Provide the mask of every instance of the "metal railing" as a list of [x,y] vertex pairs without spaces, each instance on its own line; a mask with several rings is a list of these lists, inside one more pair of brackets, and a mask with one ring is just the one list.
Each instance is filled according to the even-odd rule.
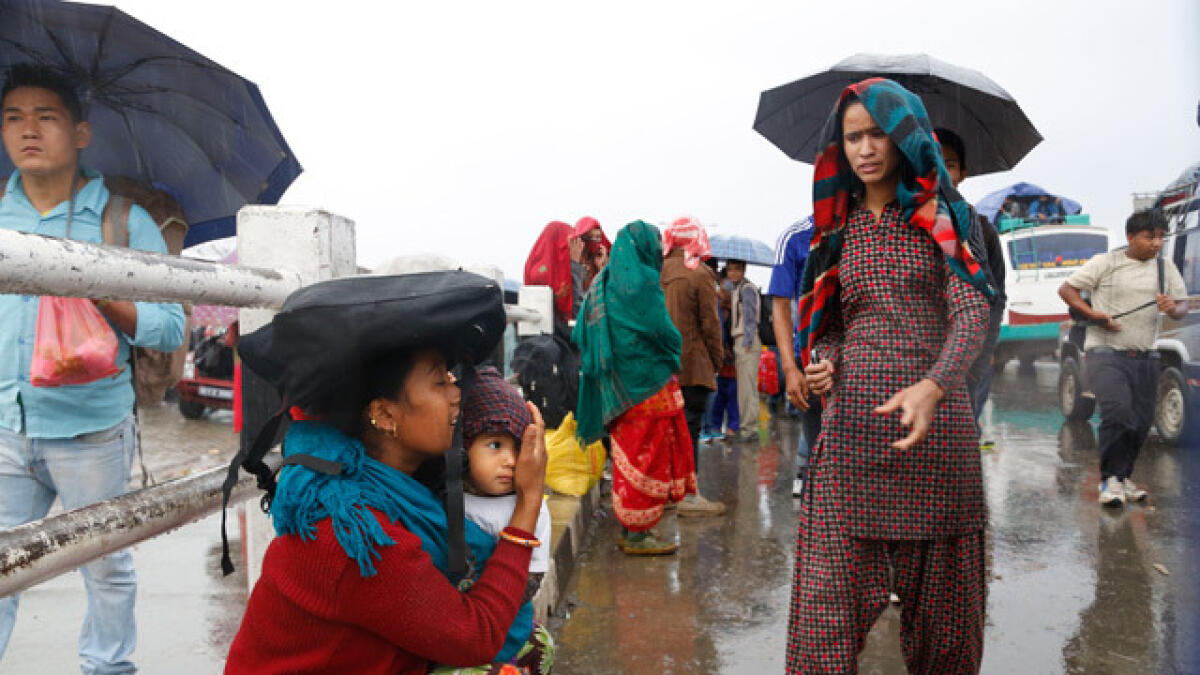
[[[0,597],[16,593],[103,556],[199,520],[219,510],[227,467],[217,467],[196,475],[128,493],[119,497],[69,511],[0,532]],[[243,474],[231,495],[230,504],[240,503],[259,493],[254,475]],[[274,471],[280,463],[281,457],[273,455],[265,459]]]
[[[251,308],[279,309],[288,295],[304,285],[300,275],[287,271],[209,262],[0,229],[0,293],[49,295],[159,302],[183,302]],[[219,467],[195,475],[128,493],[120,497],[55,515],[0,532],[0,597],[19,592],[95,559],[188,524],[221,510],[221,487],[228,469]],[[509,323],[541,322],[541,312],[528,307],[505,305]],[[255,477],[243,474],[231,496],[231,505],[244,501],[256,494]],[[281,459],[273,454],[267,458],[274,469]]]

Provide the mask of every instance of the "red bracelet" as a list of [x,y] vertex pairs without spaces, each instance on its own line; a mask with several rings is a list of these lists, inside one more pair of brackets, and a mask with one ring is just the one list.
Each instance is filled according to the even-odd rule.
[[541,546],[540,540],[533,538],[525,538],[512,534],[507,531],[501,531],[500,538],[506,541],[528,548],[536,548]]

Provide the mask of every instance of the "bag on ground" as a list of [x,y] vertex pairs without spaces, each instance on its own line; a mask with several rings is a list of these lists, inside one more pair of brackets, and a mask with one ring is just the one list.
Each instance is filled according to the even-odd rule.
[[45,296],[40,299],[30,377],[33,386],[48,387],[84,384],[117,374],[119,370],[115,364],[118,351],[118,343],[116,334],[92,301],[87,299]]
[[764,349],[760,358],[758,374],[758,392],[771,396],[778,394],[780,390],[778,372],[778,362],[775,352],[769,349]]
[[545,480],[545,484],[557,493],[574,496],[582,496],[599,481],[602,475],[606,459],[604,444],[598,441],[584,448],[580,444],[576,435],[576,424],[573,414],[568,412],[558,429],[546,429],[546,446],[548,457]]

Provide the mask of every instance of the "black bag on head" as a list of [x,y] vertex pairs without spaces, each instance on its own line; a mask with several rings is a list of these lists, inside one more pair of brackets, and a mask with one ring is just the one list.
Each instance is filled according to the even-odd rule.
[[[465,366],[464,386],[468,386],[474,365],[491,355],[507,324],[500,287],[492,280],[459,270],[395,276],[359,276],[320,282],[292,293],[271,323],[239,339],[238,350],[245,367],[280,391],[284,407],[258,431],[253,443],[244,447],[232,461],[223,488],[225,506],[242,467],[257,476],[259,488],[265,490],[264,511],[269,505],[276,481],[263,459],[281,432],[287,407],[296,406],[309,412],[329,413],[360,402],[366,388],[366,369],[379,357],[417,348],[433,347],[445,353],[450,364],[461,363]],[[465,568],[465,545],[463,535],[461,415],[453,446],[446,454],[447,512],[450,574],[460,576]],[[286,460],[328,473],[339,473],[341,468],[299,454]],[[222,510],[223,572],[232,572]]]
[[567,414],[573,411],[577,404],[579,384],[580,360],[570,344],[557,335],[539,335],[523,339],[517,346],[512,359],[512,370],[518,374],[518,382],[526,399],[539,407],[548,430],[558,428]]

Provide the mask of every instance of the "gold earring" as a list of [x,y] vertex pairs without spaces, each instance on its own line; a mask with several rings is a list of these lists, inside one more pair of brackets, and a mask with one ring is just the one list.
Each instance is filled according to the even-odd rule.
[[374,427],[378,428],[378,424],[375,418],[373,416],[369,418],[370,424]]

